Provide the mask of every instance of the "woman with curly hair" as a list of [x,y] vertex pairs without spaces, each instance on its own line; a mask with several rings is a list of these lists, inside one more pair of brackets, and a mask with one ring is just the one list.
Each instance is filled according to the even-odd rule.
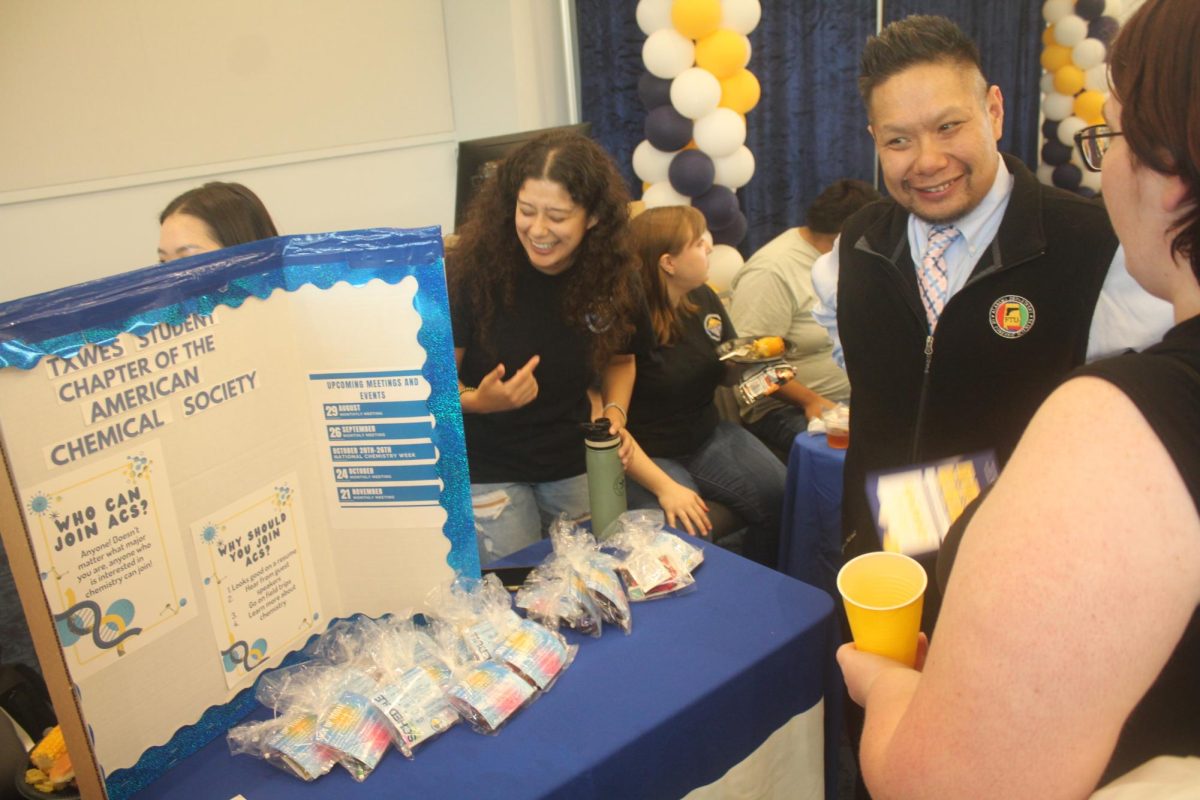
[[603,408],[615,431],[622,430],[635,376],[634,352],[646,346],[648,332],[628,233],[628,195],[611,159],[596,143],[575,133],[551,132],[530,141],[504,159],[473,200],[447,261],[448,284],[481,563],[486,564],[536,541],[560,512],[578,520],[589,512],[585,470],[585,447],[580,424],[592,418],[589,389],[599,381]]

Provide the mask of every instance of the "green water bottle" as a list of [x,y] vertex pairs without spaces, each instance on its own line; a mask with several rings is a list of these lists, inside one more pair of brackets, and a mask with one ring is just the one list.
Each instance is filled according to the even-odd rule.
[[584,423],[586,451],[586,467],[591,513],[592,531],[598,541],[603,540],[608,528],[627,508],[624,471],[619,456],[620,437],[610,432],[608,419],[601,418],[591,423]]

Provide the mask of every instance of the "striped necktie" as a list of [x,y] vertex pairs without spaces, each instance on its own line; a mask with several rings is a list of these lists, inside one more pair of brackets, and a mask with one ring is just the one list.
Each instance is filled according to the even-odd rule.
[[918,276],[921,296],[926,312],[930,332],[934,330],[938,319],[948,299],[948,280],[947,267],[944,255],[946,251],[961,233],[954,225],[945,224],[933,225],[930,230],[926,249]]

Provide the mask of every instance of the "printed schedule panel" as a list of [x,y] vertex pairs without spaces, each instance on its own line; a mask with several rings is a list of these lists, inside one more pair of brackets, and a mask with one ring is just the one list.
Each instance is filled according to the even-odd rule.
[[376,229],[266,240],[0,305],[0,438],[12,486],[3,501],[5,550],[31,556],[12,560],[20,588],[25,607],[44,607],[79,710],[110,798],[136,791],[143,755],[251,685],[256,677],[338,618],[360,612],[375,615],[417,608],[430,588],[455,572],[479,573],[439,231]]

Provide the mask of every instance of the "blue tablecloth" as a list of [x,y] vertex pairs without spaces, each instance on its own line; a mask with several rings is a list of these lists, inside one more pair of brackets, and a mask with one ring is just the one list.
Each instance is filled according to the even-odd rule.
[[814,436],[803,433],[796,436],[789,454],[788,472],[782,522],[780,549],[780,570],[786,574],[825,591],[837,599],[836,576],[842,562],[841,504],[846,450],[830,448],[823,434]]
[[[574,663],[547,694],[523,711],[495,736],[481,736],[461,724],[417,751],[412,762],[392,750],[363,784],[356,784],[341,767],[313,783],[303,783],[254,758],[229,756],[223,737],[209,744],[134,797],[138,799],[228,798],[240,792],[251,800],[280,800],[299,797],[528,798],[664,799],[678,797],[718,779],[791,719],[826,697],[825,796],[836,797],[836,767],[842,685],[833,657],[836,639],[830,598],[806,585],[705,543],[705,558],[692,593],[634,605],[632,635],[608,627],[601,639],[569,635],[580,647]],[[549,549],[543,541],[508,562],[535,564]]]

